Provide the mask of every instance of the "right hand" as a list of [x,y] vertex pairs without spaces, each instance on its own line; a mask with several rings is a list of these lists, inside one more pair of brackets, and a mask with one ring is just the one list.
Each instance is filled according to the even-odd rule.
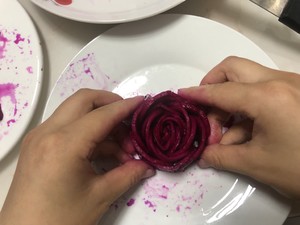
[[[202,81],[200,86],[179,90],[179,94],[202,104],[211,106],[216,109],[208,116],[212,127],[212,137],[199,162],[200,167],[204,168],[209,167],[240,173],[251,177],[274,188],[285,195],[295,199],[300,199],[300,78],[298,74],[280,71],[268,68],[246,59],[234,57],[229,57],[210,71]],[[228,117],[228,113],[233,114],[238,113],[244,115],[247,119],[233,126],[226,132],[222,134],[221,130],[223,123]]]

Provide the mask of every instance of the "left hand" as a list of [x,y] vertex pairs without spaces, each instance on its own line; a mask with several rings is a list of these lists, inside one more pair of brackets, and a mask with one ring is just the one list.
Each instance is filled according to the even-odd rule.
[[[105,212],[116,199],[142,179],[154,175],[153,169],[142,161],[131,159],[130,154],[134,151],[126,129],[121,124],[135,109],[144,98],[138,97],[123,100],[118,95],[103,91],[89,90],[84,89],[78,92],[65,101],[48,120],[27,134],[22,144],[20,156],[15,175],[6,200],[0,215],[0,225],[29,225],[52,224],[73,225],[94,224]],[[90,163],[98,158],[115,156],[122,163],[118,167],[102,175],[96,174]]]

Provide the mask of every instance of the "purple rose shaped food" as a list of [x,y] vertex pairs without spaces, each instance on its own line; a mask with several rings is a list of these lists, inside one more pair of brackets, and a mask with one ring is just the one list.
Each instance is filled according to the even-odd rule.
[[183,171],[186,167],[199,158],[204,149],[207,144],[207,140],[210,133],[210,126],[205,112],[202,107],[194,104],[182,97],[170,91],[165,91],[153,97],[149,96],[144,101],[133,114],[131,128],[131,139],[138,155],[143,160],[157,169],[170,172]]

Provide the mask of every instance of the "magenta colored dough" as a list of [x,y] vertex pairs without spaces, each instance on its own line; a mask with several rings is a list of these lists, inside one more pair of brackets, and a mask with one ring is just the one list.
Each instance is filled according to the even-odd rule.
[[207,144],[207,140],[210,134],[210,126],[206,114],[201,106],[197,106],[180,96],[170,91],[165,91],[153,97],[147,97],[134,113],[131,126],[131,138],[136,151],[140,158],[149,164],[158,169],[171,172],[182,171],[189,165],[200,157],[204,149]]

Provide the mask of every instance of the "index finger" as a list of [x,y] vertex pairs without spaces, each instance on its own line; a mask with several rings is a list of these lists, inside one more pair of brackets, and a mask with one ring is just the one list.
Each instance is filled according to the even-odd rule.
[[55,126],[63,126],[68,124],[74,121],[83,116],[94,109],[122,99],[120,96],[114,93],[103,90],[81,89],[68,98],[57,108],[53,114],[49,119],[51,122],[48,124],[55,124]]
[[221,84],[214,84],[202,85],[197,87],[193,87],[189,88],[179,89],[178,94],[186,98],[199,103],[205,105],[211,106],[225,111],[226,112],[243,114],[251,118],[255,118],[258,112],[260,101],[260,94],[261,94],[254,84],[250,84],[230,82],[226,82]]
[[[97,144],[101,142],[106,137],[110,134],[113,129],[128,117],[129,117],[139,104],[143,101],[144,97],[139,96],[137,97],[131,98],[117,101],[108,105],[106,105],[91,112],[82,117],[67,127],[73,134],[73,138],[76,140],[84,140],[88,144]],[[75,131],[81,131],[79,132],[73,132]]]
[[276,78],[277,76],[276,70],[269,68],[250,60],[243,58],[231,56],[225,59],[219,64],[207,73],[207,74],[202,80],[200,84],[209,84],[222,83],[228,81],[248,83],[252,83],[270,80]]

